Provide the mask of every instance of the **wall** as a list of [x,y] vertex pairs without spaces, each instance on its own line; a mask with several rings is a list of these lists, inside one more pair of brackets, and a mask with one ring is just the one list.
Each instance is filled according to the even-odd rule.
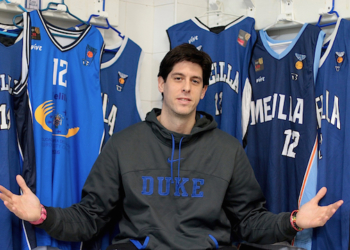
[[[112,25],[116,25],[117,29],[137,43],[144,51],[143,65],[141,71],[141,90],[142,108],[145,113],[149,111],[154,107],[161,107],[161,96],[157,88],[157,75],[160,62],[170,47],[167,35],[166,29],[176,23],[184,21],[195,16],[201,16],[217,3],[221,3],[223,12],[238,16],[248,14],[256,19],[256,29],[262,29],[275,22],[280,12],[285,10],[287,0],[251,0],[256,8],[250,10],[245,0],[222,0],[218,1],[208,0],[106,0],[105,10],[108,14],[108,19]],[[319,11],[330,4],[332,0],[293,0],[290,8],[296,20],[315,24],[319,17]],[[69,6],[69,10],[83,20],[87,20],[91,14],[101,14],[103,10],[103,0],[66,0],[65,3]],[[277,39],[284,39],[294,37],[301,25],[289,22],[283,22],[268,30],[269,34]],[[11,23],[14,15],[21,13],[19,8],[7,4],[2,0],[0,4],[0,22]],[[64,14],[54,14],[46,12],[46,16],[55,24],[64,27],[70,27],[75,22]],[[335,0],[335,9],[342,18],[350,18],[350,0]],[[234,16],[215,16],[203,17],[200,19],[210,26],[227,24]],[[100,29],[107,45],[114,44],[120,40],[119,36],[114,31]],[[92,23],[104,24],[104,19],[94,19]],[[42,8],[46,7],[50,0],[42,0]],[[23,6],[25,6],[25,0],[15,0]],[[335,16],[329,16],[321,20],[328,20]],[[58,19],[52,19],[52,16],[65,17]]]

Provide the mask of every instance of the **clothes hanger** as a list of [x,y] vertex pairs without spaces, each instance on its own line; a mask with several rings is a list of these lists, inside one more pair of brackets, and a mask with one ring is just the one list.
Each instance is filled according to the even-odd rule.
[[[320,24],[321,20],[323,15],[321,13],[320,16],[316,25],[317,26],[321,28],[324,27],[334,25],[337,23],[336,21],[334,22],[322,24]],[[325,13],[331,15],[335,14],[337,16],[337,20],[339,17],[339,13],[338,15],[337,11],[334,10],[334,4],[335,0],[333,0],[332,3],[332,8],[329,12]]]
[[[17,6],[19,8],[24,12],[28,12],[27,11],[21,4],[13,3],[11,1],[7,0],[0,0],[0,2],[4,2],[3,1],[7,4],[13,4]],[[21,15],[15,15],[13,18],[13,24],[18,28],[23,29],[23,27],[19,26],[18,23],[15,22],[15,19],[23,14],[19,14]],[[13,33],[8,33],[9,36],[16,36],[18,35],[14,35]]]
[[[61,3],[51,2],[49,2],[46,8],[41,10],[41,12],[47,11],[48,10],[52,10],[56,11],[57,10],[62,11],[68,14],[82,23],[88,25],[87,23],[76,16],[70,12],[68,7],[64,2],[64,0],[62,0]],[[75,39],[77,38],[76,36],[72,36],[54,33],[52,33],[52,35],[67,38]],[[23,15],[21,14],[14,16],[13,21],[14,25],[19,28],[23,29],[23,27],[16,24],[15,20],[18,16],[19,17]],[[4,0],[0,0],[1,1],[3,1]],[[7,0],[6,0],[4,1],[9,1]],[[54,5],[54,7],[51,6]]]
[[199,18],[208,17],[214,15],[220,16],[221,15],[229,16],[237,18],[241,16],[239,16],[231,13],[227,13],[223,11],[223,3],[219,1],[216,1],[216,5],[217,9],[215,10],[209,10],[205,12],[202,15],[198,16],[195,17]]
[[[105,12],[105,0],[103,0],[103,4],[102,13],[103,11],[104,15],[91,14],[87,22],[89,24],[91,24],[90,22],[92,18],[104,18],[106,22],[107,26],[103,26],[92,24],[94,26],[97,28],[106,29],[111,29],[117,33],[120,38],[124,39],[125,37],[125,35],[124,35],[109,23],[108,18],[108,14],[109,13]],[[117,52],[117,49],[106,49],[105,47],[104,51],[109,52],[113,52],[113,53]],[[76,27],[79,27],[83,25],[83,23],[76,25]]]
[[[59,10],[64,12],[68,14],[79,21],[80,22],[86,25],[88,25],[85,21],[81,20],[81,19],[70,12],[68,7],[64,2],[64,0],[62,0],[61,3],[51,2],[49,2],[46,8],[41,10],[41,12],[43,12],[49,10]],[[57,7],[51,7],[51,5],[55,5]]]
[[[89,25],[92,18],[96,18],[101,17],[105,18],[105,19],[107,26],[102,26],[93,24],[93,26],[97,27],[98,28],[107,29],[111,29],[117,33],[119,37],[121,37],[123,40],[125,36],[123,35],[122,34],[122,33],[112,26],[110,24],[108,20],[108,15],[103,16],[95,14],[91,14],[87,22]],[[102,8],[103,13],[108,14],[105,11],[105,0],[103,0],[103,10]],[[78,27],[79,27],[83,25],[84,24],[79,24],[75,26]]]
[[3,29],[0,27],[0,34],[11,37],[16,37],[19,35],[16,33],[7,32],[6,29],[1,30]]
[[13,3],[11,1],[7,0],[0,0],[0,2],[5,1],[5,3],[10,4],[14,4],[18,7],[24,12],[28,12],[27,11],[21,4]]
[[[292,11],[286,12],[285,13],[282,9],[282,1],[284,0],[281,0],[281,12],[278,16],[275,22],[268,26],[263,29],[263,31],[265,31],[275,26],[278,22],[283,21],[293,22],[298,23],[304,25],[305,23],[301,21],[294,19],[294,15]],[[289,1],[287,0],[287,5],[290,5],[290,1],[293,1],[291,0]]]

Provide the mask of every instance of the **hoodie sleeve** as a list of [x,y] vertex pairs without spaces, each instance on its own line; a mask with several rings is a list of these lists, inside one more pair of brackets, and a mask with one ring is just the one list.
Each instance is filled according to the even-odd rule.
[[112,219],[112,215],[116,216],[112,211],[117,208],[117,204],[121,194],[121,180],[118,162],[118,153],[113,144],[113,137],[110,138],[95,162],[87,179],[84,185],[82,193],[82,199],[79,203],[75,204],[70,207],[62,209],[63,208],[46,207],[47,213],[47,219],[41,224],[38,227],[43,229],[51,236],[59,240],[68,241],[85,241],[98,234],[101,228],[105,225]]
[[290,213],[281,213],[277,215],[267,211],[264,206],[265,202],[265,199],[243,148],[239,147],[236,153],[233,174],[226,195],[224,205],[224,209],[231,222],[233,233],[245,241],[254,243],[267,244],[288,240],[292,240],[295,236],[296,232],[291,226],[289,221]]

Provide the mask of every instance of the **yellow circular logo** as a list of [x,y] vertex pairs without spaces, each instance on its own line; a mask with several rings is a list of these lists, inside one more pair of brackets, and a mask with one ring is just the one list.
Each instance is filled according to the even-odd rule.
[[259,64],[263,64],[263,58],[259,58],[258,60]]
[[303,68],[303,64],[302,61],[298,61],[298,63],[297,61],[295,65],[296,69],[298,69],[299,70]]
[[338,57],[337,59],[337,63],[342,63],[343,61],[343,57]]
[[125,82],[126,81],[122,78],[119,78],[119,82],[120,84],[124,84]]
[[251,35],[248,33],[246,34],[245,35],[245,40],[248,41],[249,40]]

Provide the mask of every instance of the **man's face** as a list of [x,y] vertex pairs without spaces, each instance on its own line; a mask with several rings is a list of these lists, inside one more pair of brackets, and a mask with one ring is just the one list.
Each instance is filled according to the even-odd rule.
[[162,112],[167,112],[171,115],[180,116],[188,116],[195,115],[196,108],[200,100],[203,99],[208,86],[203,87],[203,75],[202,68],[197,64],[187,61],[183,61],[175,64],[172,70],[169,74],[165,82],[162,77],[158,77],[158,88],[160,92],[164,95],[163,103]]

